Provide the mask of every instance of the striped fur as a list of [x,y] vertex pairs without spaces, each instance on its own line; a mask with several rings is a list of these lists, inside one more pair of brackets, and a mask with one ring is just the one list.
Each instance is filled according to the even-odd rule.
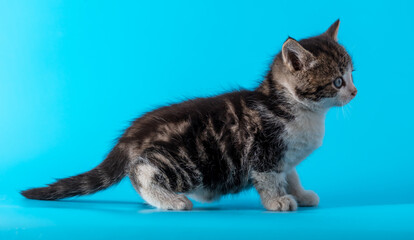
[[[315,193],[302,189],[295,170],[295,166],[323,143],[325,113],[330,107],[342,105],[350,101],[357,94],[351,78],[352,64],[351,59],[343,47],[336,42],[336,35],[340,21],[336,21],[323,35],[299,41],[289,38],[282,47],[282,51],[276,56],[266,77],[256,90],[241,90],[210,98],[200,98],[160,108],[146,114],[134,121],[122,136],[114,149],[100,165],[88,172],[70,178],[62,179],[46,187],[31,189],[21,193],[28,198],[48,200],[52,200],[93,193],[108,187],[128,174],[134,187],[149,204],[164,209],[186,210],[192,208],[192,204],[186,195],[198,200],[208,202],[219,199],[223,195],[237,193],[253,186],[258,190],[264,206],[269,210],[282,211],[296,210],[297,205],[315,205],[320,200]],[[338,77],[344,77],[344,86],[338,89],[331,82]]]

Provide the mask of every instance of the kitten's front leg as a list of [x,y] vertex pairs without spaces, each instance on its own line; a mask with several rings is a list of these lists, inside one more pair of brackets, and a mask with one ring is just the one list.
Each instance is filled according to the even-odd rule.
[[295,168],[292,171],[287,174],[287,192],[295,197],[300,207],[301,206],[317,206],[319,202],[319,196],[314,192],[310,190],[305,190],[302,186]]
[[261,198],[262,203],[265,208],[272,211],[293,211],[297,209],[297,204],[295,198],[291,195],[286,194],[286,173],[266,172],[253,172],[252,176],[254,185],[259,194]]

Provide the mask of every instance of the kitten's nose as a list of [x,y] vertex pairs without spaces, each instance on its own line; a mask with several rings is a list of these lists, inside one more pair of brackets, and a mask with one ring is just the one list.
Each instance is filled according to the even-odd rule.
[[357,93],[357,89],[355,88],[354,88],[351,93],[352,96],[355,97]]

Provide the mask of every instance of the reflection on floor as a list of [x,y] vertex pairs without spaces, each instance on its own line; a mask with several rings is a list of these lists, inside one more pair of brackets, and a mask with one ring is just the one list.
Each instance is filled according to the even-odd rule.
[[139,200],[135,201],[111,201],[89,197],[57,201],[37,201],[24,199],[17,195],[12,198],[0,197],[0,239],[88,239],[92,238],[105,239],[119,239],[123,238],[152,239],[166,238],[171,239],[208,239],[223,238],[252,239],[260,237],[278,239],[351,239],[373,238],[378,239],[414,239],[414,231],[412,219],[414,215],[414,204],[356,205],[339,204],[330,206],[321,204],[318,208],[299,208],[298,212],[288,213],[277,213],[265,211],[261,205],[258,198],[250,195],[226,198],[218,202],[210,204],[203,204],[195,203],[193,211],[180,212],[176,211],[163,211],[155,209]]

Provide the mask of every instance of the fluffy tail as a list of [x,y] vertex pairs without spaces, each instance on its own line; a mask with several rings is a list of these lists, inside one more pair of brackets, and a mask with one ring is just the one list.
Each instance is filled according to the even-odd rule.
[[80,195],[90,194],[105,189],[121,180],[126,174],[126,167],[128,163],[128,156],[121,150],[116,145],[103,162],[93,169],[85,173],[75,176],[58,180],[57,182],[50,184],[47,187],[35,188],[20,192],[22,195],[29,199],[48,200],[55,200]]

